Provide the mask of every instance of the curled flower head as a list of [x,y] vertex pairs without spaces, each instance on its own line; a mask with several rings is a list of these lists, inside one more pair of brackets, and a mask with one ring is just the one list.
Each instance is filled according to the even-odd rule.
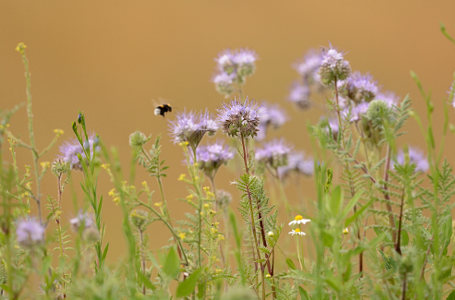
[[44,239],[44,235],[45,229],[41,223],[33,219],[25,219],[18,221],[16,229],[17,243],[23,247],[32,247],[41,243]]
[[238,102],[237,100],[233,100],[228,104],[223,104],[222,108],[218,110],[218,120],[222,127],[225,133],[232,137],[242,137],[246,138],[251,137],[255,137],[257,133],[259,124],[260,122],[257,105],[247,100],[243,103]]
[[255,159],[259,161],[269,165],[272,169],[276,169],[287,164],[288,156],[291,150],[291,148],[285,144],[282,140],[275,140],[265,144],[263,147],[256,150]]
[[292,152],[288,155],[287,164],[278,168],[277,170],[279,178],[283,179],[292,174],[292,173],[301,174],[307,176],[311,176],[314,172],[314,163],[312,159],[305,159],[304,153],[298,152]]
[[[399,151],[396,158],[396,164],[401,165],[405,164],[406,162],[406,157],[410,158],[408,159],[410,164],[415,166],[415,171],[418,172],[424,172],[428,171],[429,167],[429,164],[427,159],[421,151],[415,148],[411,147],[409,147],[407,155],[403,150]],[[394,162],[394,166],[395,168],[395,164]]]
[[363,102],[369,102],[375,98],[378,93],[379,89],[376,82],[373,79],[371,75],[367,74],[364,75],[359,72],[356,72],[349,76],[346,81],[344,87],[346,95],[352,100],[357,103]]
[[287,225],[292,226],[303,224],[301,225],[303,225],[309,222],[311,222],[311,220],[310,219],[306,219],[304,218],[300,215],[296,215],[294,219],[295,220],[293,220]]
[[171,122],[171,134],[174,140],[174,143],[178,144],[187,142],[192,149],[196,149],[205,134],[213,135],[218,128],[218,126],[215,120],[211,119],[208,113],[205,113],[198,116],[191,112],[189,113],[180,113],[177,117],[176,121]]
[[297,62],[294,66],[296,70],[303,78],[306,82],[310,83],[318,82],[319,78],[318,72],[323,60],[323,56],[321,52],[313,49],[310,49],[301,61]]
[[311,103],[310,100],[310,94],[311,94],[310,90],[307,86],[296,82],[292,86],[288,97],[289,101],[290,101],[295,104],[300,108],[305,110],[309,108]]
[[233,158],[234,154],[229,148],[221,143],[216,143],[208,145],[197,147],[196,156],[198,163],[199,168],[209,177],[212,178],[218,170],[220,166],[226,163]]
[[80,211],[77,216],[71,219],[70,218],[70,223],[73,230],[77,232],[78,231],[82,228],[84,230],[90,228],[94,226],[94,222],[93,217],[92,215],[85,212]]
[[67,142],[63,144],[60,148],[61,156],[60,156],[65,162],[69,164],[71,169],[82,170],[82,165],[79,159],[80,155],[84,160],[85,156],[85,151],[89,152],[92,159],[94,157],[95,153],[100,151],[99,143],[99,139],[95,136],[91,136],[88,140],[84,142],[84,149],[77,140],[71,142]]
[[351,68],[349,62],[345,60],[342,53],[333,48],[329,48],[323,55],[322,62],[320,67],[319,72],[320,77],[323,84],[328,86],[337,81],[345,80],[351,73]]
[[257,140],[261,140],[265,138],[266,132],[269,126],[276,129],[280,127],[287,121],[287,117],[284,111],[277,105],[270,105],[266,103],[262,103],[258,110],[259,122],[260,120],[259,126],[259,130],[257,136]]

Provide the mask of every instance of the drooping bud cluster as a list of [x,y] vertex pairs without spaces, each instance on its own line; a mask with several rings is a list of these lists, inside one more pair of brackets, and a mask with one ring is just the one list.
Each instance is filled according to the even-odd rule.
[[170,127],[173,138],[176,144],[184,142],[187,142],[192,149],[196,149],[205,134],[214,135],[218,127],[216,121],[210,118],[210,116],[207,112],[197,116],[191,112],[189,113],[180,113],[177,117],[176,121],[171,122]]
[[244,137],[242,138],[255,137],[259,129],[258,129],[260,122],[257,105],[247,100],[243,103],[241,103],[236,100],[231,101],[229,104],[223,104],[222,108],[218,110],[218,120],[222,127],[225,133],[232,137]]
[[210,178],[213,178],[221,165],[225,164],[234,157],[234,153],[226,146],[221,143],[215,143],[208,145],[199,147],[196,152],[196,156],[199,168],[204,172],[204,174]]
[[31,248],[38,245],[44,241],[44,235],[45,229],[41,223],[33,219],[24,219],[18,221],[17,225],[16,230],[17,241],[19,245],[25,248]]
[[256,160],[265,164],[269,166],[275,170],[283,166],[287,165],[288,161],[288,156],[291,150],[292,149],[281,140],[273,140],[273,141],[266,143],[263,147],[256,150],[255,158]]
[[331,86],[334,82],[338,82],[344,80],[349,76],[351,72],[351,68],[349,62],[345,60],[342,53],[333,48],[329,48],[323,55],[322,62],[319,71],[320,78],[322,83],[327,86]]
[[262,103],[258,109],[258,114],[260,123],[259,124],[259,130],[256,137],[257,140],[263,140],[266,136],[267,131],[269,127],[276,129],[280,127],[287,121],[287,117],[284,111],[277,105],[270,105],[266,103]]
[[255,70],[255,63],[257,59],[257,54],[253,51],[245,49],[239,50],[226,50],[219,54],[219,55],[216,59],[218,72],[213,79],[217,91],[227,97],[229,96],[245,83],[246,78],[252,75]]

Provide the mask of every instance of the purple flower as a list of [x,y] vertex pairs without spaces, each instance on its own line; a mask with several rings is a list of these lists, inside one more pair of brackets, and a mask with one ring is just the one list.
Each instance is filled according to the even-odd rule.
[[215,60],[217,63],[219,71],[223,72],[227,74],[232,74],[235,70],[234,59],[234,55],[231,50],[227,49],[219,54],[217,58]]
[[278,167],[286,165],[288,156],[291,150],[291,148],[282,141],[284,140],[273,140],[273,141],[266,143],[263,147],[256,150],[255,157],[257,161],[265,163],[269,165],[274,169],[277,169]]
[[225,164],[233,158],[234,154],[229,148],[221,143],[216,143],[212,144],[198,147],[196,153],[196,157],[200,168],[208,177],[213,178],[215,174],[221,165]]
[[[428,160],[427,159],[421,151],[415,148],[411,147],[409,147],[408,151],[409,159],[409,163],[413,165],[415,165],[415,171],[418,172],[426,172],[429,168]],[[396,159],[396,163],[400,165],[406,164],[405,163],[405,154],[403,150],[400,150],[397,155]]]
[[90,228],[94,226],[93,216],[87,213],[83,213],[81,210],[76,217],[71,219],[70,218],[70,223],[74,231],[80,231],[78,230],[82,227],[84,229]]
[[17,224],[16,233],[17,237],[17,241],[21,246],[26,247],[30,247],[38,244],[43,242],[45,229],[39,222],[33,219],[22,219]]
[[279,178],[283,178],[287,177],[293,173],[305,175],[310,177],[314,172],[314,163],[311,158],[305,159],[304,153],[298,152],[293,152],[288,155],[287,164],[282,166],[277,169]]
[[214,76],[213,81],[218,92],[226,96],[230,95],[235,91],[236,85],[240,85],[244,83],[247,77],[252,75],[255,70],[255,63],[257,59],[257,56],[255,52],[247,49],[233,50],[226,50],[220,53],[216,59],[217,64],[218,74]]
[[235,90],[234,79],[235,81],[235,74],[230,74],[222,72],[214,76],[213,81],[215,85],[216,90],[221,94],[228,96],[234,92]]
[[253,137],[257,135],[258,127],[260,122],[258,112],[258,108],[256,104],[249,102],[247,98],[243,104],[235,100],[232,101],[228,104],[223,104],[222,108],[218,110],[218,120],[222,127],[225,133],[232,137]]
[[359,72],[355,72],[346,80],[345,84],[345,88],[347,96],[355,102],[358,103],[363,102],[361,101],[369,102],[374,99],[377,94],[379,90],[377,84],[369,74],[363,75]]
[[201,114],[198,116],[191,112],[189,113],[181,113],[177,115],[177,120],[171,123],[171,134],[173,137],[175,143],[187,142],[191,148],[195,150],[199,144],[205,134],[213,135],[218,128],[218,126],[215,120],[211,119],[208,113]]
[[306,109],[310,107],[310,89],[305,85],[300,84],[296,82],[292,85],[288,99],[302,109]]
[[369,103],[365,102],[361,102],[356,105],[350,108],[345,108],[342,112],[342,114],[344,118],[348,118],[349,116],[349,121],[352,122],[356,122],[360,121],[361,117],[367,112],[369,105]]
[[258,109],[258,114],[260,123],[259,124],[259,129],[256,138],[258,140],[262,140],[265,138],[268,127],[277,128],[281,127],[287,120],[287,117],[284,111],[277,105],[270,105],[266,103],[262,103]]
[[242,50],[237,50],[233,58],[234,63],[236,66],[236,70],[238,75],[242,77],[247,76],[249,76],[253,74],[255,69],[255,63],[257,59],[257,56],[255,52],[251,50],[245,49],[240,49]]
[[347,78],[350,74],[351,70],[349,62],[345,60],[342,53],[333,48],[328,49],[330,50],[325,51],[323,54],[321,66],[319,70],[319,74],[321,79],[321,82],[326,85],[330,85],[334,82],[343,80]]
[[301,61],[297,62],[294,66],[297,72],[301,75],[305,82],[310,83],[319,82],[320,78],[318,72],[323,60],[323,56],[321,52],[311,49],[304,57]]
[[378,93],[375,99],[381,100],[385,102],[389,108],[393,108],[392,107],[397,105],[399,101],[399,97],[397,96],[392,92],[385,92],[383,93]]
[[455,81],[451,86],[448,92],[449,97],[449,101],[450,101],[452,106],[455,107]]
[[71,169],[82,170],[82,166],[78,155],[80,155],[84,160],[85,158],[84,148],[88,152],[89,150],[91,158],[93,158],[95,153],[100,151],[98,138],[94,136],[90,136],[87,143],[85,140],[83,149],[79,142],[80,141],[75,140],[71,142],[66,142],[60,146],[61,157],[65,162],[69,164]]

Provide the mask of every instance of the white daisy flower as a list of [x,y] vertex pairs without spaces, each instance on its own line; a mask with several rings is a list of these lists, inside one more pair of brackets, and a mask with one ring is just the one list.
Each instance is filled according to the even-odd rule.
[[295,216],[294,220],[290,222],[289,221],[289,226],[292,226],[301,224],[305,224],[311,221],[310,219],[305,219],[300,215],[296,215],[298,216]]
[[295,236],[295,235],[304,236],[306,235],[304,231],[303,233],[299,228],[296,228],[289,232],[290,235]]

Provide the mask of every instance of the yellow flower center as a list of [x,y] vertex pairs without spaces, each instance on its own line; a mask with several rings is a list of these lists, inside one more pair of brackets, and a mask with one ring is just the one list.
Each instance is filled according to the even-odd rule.
[[296,228],[295,231],[296,232],[298,233],[301,232],[300,228]]
[[304,218],[300,215],[296,215],[295,217],[295,221],[298,221],[303,219]]

